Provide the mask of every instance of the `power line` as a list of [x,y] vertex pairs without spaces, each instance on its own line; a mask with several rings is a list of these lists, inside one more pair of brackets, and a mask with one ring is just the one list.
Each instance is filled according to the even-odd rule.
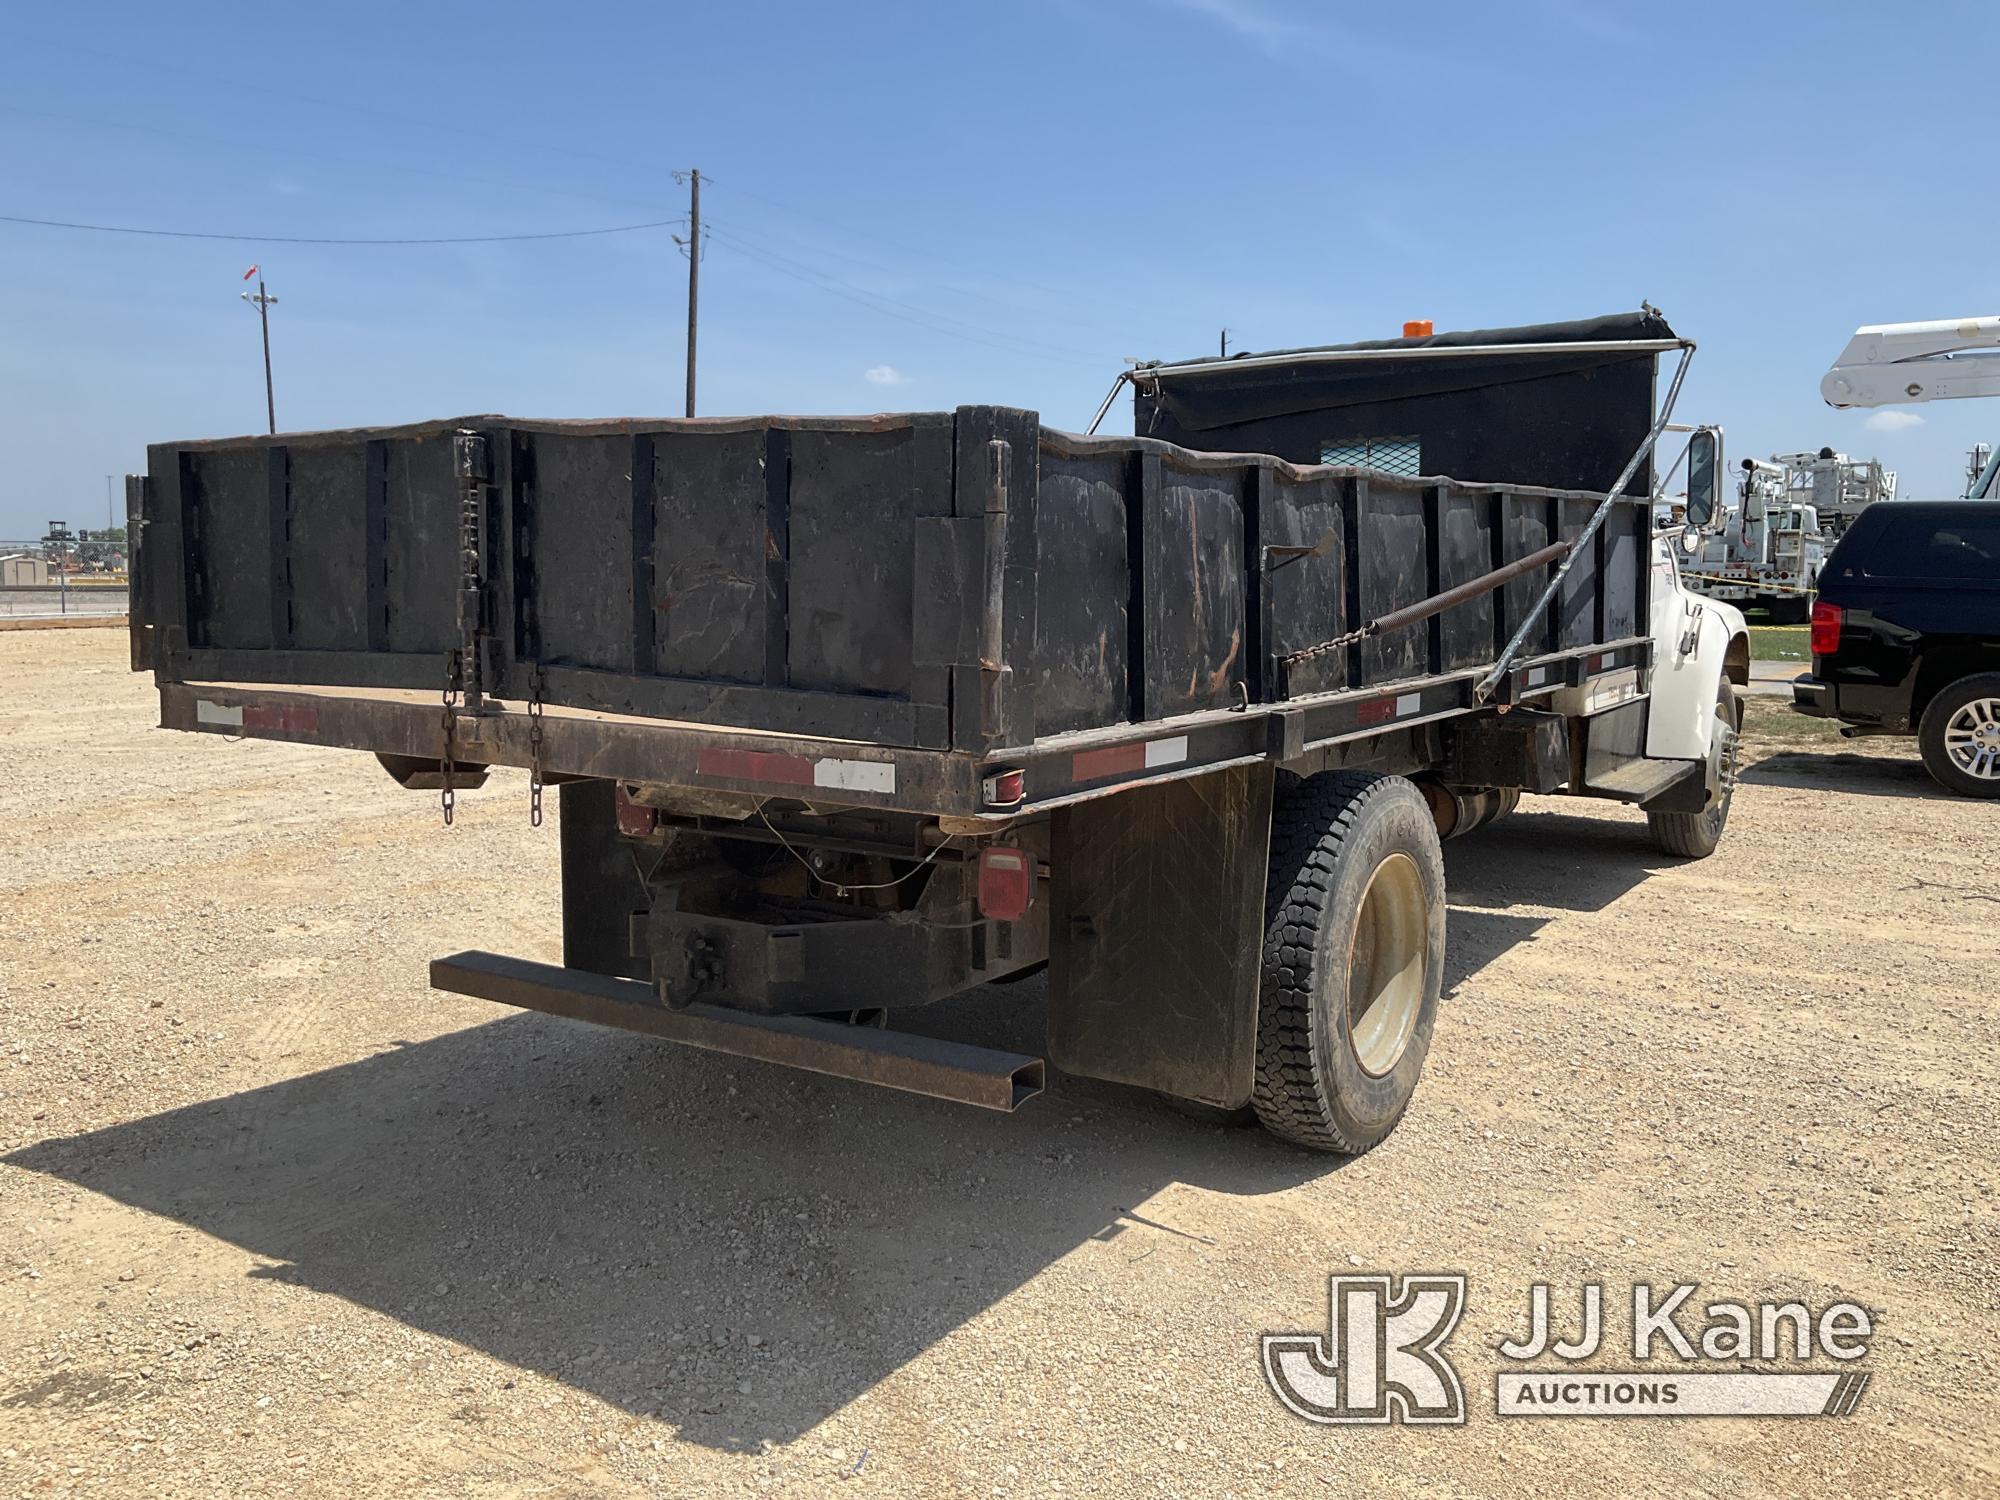
[[[985,304],[1012,318],[1025,312],[1046,318],[1052,315],[1051,298],[1074,297],[1075,290],[1030,296],[998,296],[969,284],[914,270],[908,262],[900,264],[857,254],[834,245],[823,238],[807,239],[790,230],[769,231],[761,227],[752,234],[737,227],[738,237],[763,240],[766,251],[778,253],[771,243],[773,239],[800,252],[844,262],[869,270],[897,277],[921,276],[928,284],[950,292],[955,299],[967,299]],[[1033,290],[1035,284],[1017,281],[1010,284]],[[1077,316],[1063,316],[1065,323],[1080,321]],[[919,259],[942,260],[917,252]],[[769,203],[761,194],[751,194]]]
[[710,221],[706,232],[724,245],[787,276],[887,316],[955,338],[1012,353],[1035,353],[1095,369],[1103,367],[1104,358],[1080,351],[1024,339],[998,330],[937,314],[919,306],[874,293],[811,266],[769,250],[759,248],[732,229],[721,228]]
[[[1000,307],[1018,310],[1025,306],[1045,308],[1049,297],[1068,298],[1077,295],[1076,287],[1058,287],[1017,276],[989,275],[985,278],[999,285],[1014,286],[1034,295],[1031,302],[1010,301],[961,283],[954,286],[957,291]],[[806,214],[779,199],[750,188],[724,182],[725,198],[731,191],[755,199],[798,222],[819,227],[863,243],[875,243],[868,234],[823,216]],[[900,249],[914,258],[964,271],[963,257],[938,254],[899,241]],[[893,271],[898,267],[822,243],[815,248],[821,253],[862,266]],[[1137,304],[1091,299],[1100,306],[1115,305],[1132,314],[1150,319],[1158,314],[1156,308],[1142,308]],[[713,187],[717,179],[706,179]]]
[[[282,99],[288,103],[335,111],[493,143],[617,167],[623,172],[657,170],[653,163],[598,151],[583,150],[539,139],[470,127],[459,123],[357,104],[350,100],[306,94],[293,87],[276,87],[226,73],[174,68],[175,79],[197,78]],[[163,71],[159,60],[21,32],[0,31],[0,38],[153,72]],[[1015,276],[992,278],[1031,293],[1032,302],[1011,303],[963,285],[954,290],[1011,311],[1031,306],[1045,312],[1049,297],[1074,297],[1075,288],[1060,288]],[[875,239],[824,217],[806,214],[779,199],[745,186],[728,189],[767,204],[800,223],[812,224],[873,245]],[[814,252],[881,269],[883,265],[821,243]],[[904,252],[935,264],[959,266],[959,260],[903,244]],[[145,130],[164,135],[179,134],[198,140],[193,134],[144,126],[122,125],[117,128]],[[1129,313],[1150,318],[1154,310],[1127,305]],[[704,181],[712,187],[717,180],[705,175]],[[540,188],[580,196],[570,190]],[[590,194],[602,201],[614,201],[604,195]],[[45,111],[19,110],[23,113],[50,113]],[[1093,299],[1098,306],[1105,305],[1102,298]],[[410,167],[391,170],[422,171]]]
[[[939,313],[868,289],[786,255],[751,235],[724,236],[731,248],[781,274],[874,311],[953,338],[1011,352],[1029,352],[1097,368],[1103,359]],[[243,235],[94,224],[0,214],[0,221],[77,231],[260,244],[394,246],[499,243],[591,237],[685,226],[686,217],[581,230],[475,236],[393,237],[370,238]],[[321,107],[600,162],[627,165],[615,157],[394,112],[358,106],[349,101],[312,96],[221,74],[207,76],[236,88],[282,97],[290,103]],[[151,70],[159,68],[156,61],[13,32],[12,39]],[[842,259],[885,270],[895,269],[823,244],[800,244],[800,253]],[[1009,277],[1015,285],[1040,293],[1031,306],[1046,316],[1049,297],[1067,295],[1058,289]],[[963,286],[956,291],[1007,311],[1027,311],[1028,303],[1015,304]],[[778,200],[749,188],[738,188],[747,197],[756,198],[796,219],[812,221]],[[199,140],[199,135],[143,125],[95,121],[121,128]],[[390,163],[353,163],[382,169]],[[45,111],[18,110],[20,114],[53,114]]]
[[412,246],[493,243],[580,238],[602,236],[682,226],[684,218],[585,229],[475,236],[370,238],[257,235],[172,230],[146,227],[114,226],[6,215],[0,215],[1,222],[88,232],[262,244],[380,246]]
[[[1095,369],[1102,360],[1076,351],[1045,344],[928,311],[922,307],[874,293],[738,236],[734,231],[718,231],[712,223],[704,231],[740,253],[782,274],[890,317],[952,337],[1009,352],[1035,352]],[[174,230],[140,226],[117,226],[0,214],[0,222],[84,232],[241,243],[337,246],[425,246],[543,241],[603,236],[685,226],[686,217],[588,229],[477,236],[402,237],[305,237]]]
[[614,196],[539,182],[495,178],[452,169],[427,168],[377,159],[337,155],[266,138],[261,134],[239,139],[130,121],[76,115],[0,103],[0,113],[57,122],[87,129],[133,133],[171,140],[226,147],[233,152],[258,151],[290,160],[315,161],[373,171],[384,171],[470,185],[500,188],[515,193],[530,192],[612,205],[628,212],[636,207],[632,195]]

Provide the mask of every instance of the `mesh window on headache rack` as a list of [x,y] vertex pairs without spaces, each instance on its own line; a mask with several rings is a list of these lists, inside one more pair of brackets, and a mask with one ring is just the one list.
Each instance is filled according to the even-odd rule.
[[1421,440],[1415,436],[1363,438],[1323,442],[1321,460],[1323,464],[1367,467],[1399,475],[1416,476],[1421,474]]

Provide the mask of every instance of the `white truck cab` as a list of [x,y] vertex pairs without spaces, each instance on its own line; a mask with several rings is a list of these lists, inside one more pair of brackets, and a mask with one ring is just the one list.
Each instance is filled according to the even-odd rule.
[[1689,467],[1685,522],[1654,532],[1650,628],[1654,646],[1647,755],[1662,758],[1712,758],[1716,752],[1716,727],[1726,716],[1702,712],[1706,705],[1726,700],[1729,738],[1741,727],[1741,706],[1732,689],[1748,684],[1749,640],[1744,613],[1732,604],[1690,590],[1681,577],[1681,558],[1699,556],[1706,541],[1722,528],[1723,434],[1718,427],[1700,427],[1691,432],[1683,459]]

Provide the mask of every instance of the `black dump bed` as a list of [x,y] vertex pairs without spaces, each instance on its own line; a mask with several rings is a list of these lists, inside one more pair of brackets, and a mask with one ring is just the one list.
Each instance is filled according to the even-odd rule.
[[[972,753],[1076,731],[1275,701],[1281,690],[1276,659],[1578,532],[1599,497],[1203,454],[1140,438],[1084,438],[1040,427],[1033,413],[979,408],[848,420],[525,422],[481,416],[407,427],[155,446],[145,489],[139,632],[168,680],[441,690],[463,637],[459,594],[468,581],[479,600],[475,650],[488,693],[521,701],[539,664],[546,703],[655,718]],[[1546,577],[1533,574],[1426,623],[1302,665],[1291,677],[1292,696],[1385,684],[1488,664]],[[1532,645],[1550,651],[1631,637],[1642,628],[1645,507],[1621,506]],[[475,434],[483,460],[475,550],[462,550],[457,433]]]
[[[1304,659],[1295,653],[1583,533],[1603,494],[1498,482],[1574,470],[1607,487],[1651,423],[1653,350],[1614,325],[1604,356],[1498,354],[1459,349],[1444,385],[1419,378],[1438,351],[1384,370],[1395,399],[1365,404],[1366,421],[1421,425],[1449,449],[1476,425],[1451,404],[1454,389],[1483,413],[1501,387],[1545,398],[1547,382],[1584,381],[1593,395],[1570,428],[1544,419],[1486,444],[1515,470],[1474,481],[1389,471],[1383,462],[1299,464],[1261,453],[1202,452],[1147,437],[1082,437],[1041,426],[1035,413],[989,406],[855,418],[539,421],[479,416],[400,427],[158,444],[129,490],[137,525],[134,662],[157,670],[168,725],[346,745],[419,760],[443,749],[438,696],[454,683],[465,693],[458,761],[529,764],[520,711],[534,699],[551,721],[531,742],[545,772],[679,783],[696,775],[740,789],[775,775],[813,775],[890,805],[972,807],[989,764],[1027,765],[1029,801],[1083,795],[1131,755],[1088,748],[1148,739],[1139,768],[1193,770],[1476,707],[1472,684],[1498,657],[1547,584],[1548,564],[1414,623]],[[1649,573],[1645,467],[1574,561],[1554,606],[1535,619],[1499,695],[1643,662]],[[1356,422],[1343,395],[1313,418],[1302,393],[1324,385],[1329,351],[1309,351],[1281,404],[1334,439]],[[1186,371],[1241,419],[1269,398],[1270,359],[1238,372]],[[873,750],[817,770],[740,758],[800,750],[786,739]],[[1163,410],[1180,376],[1153,366],[1141,398]]]

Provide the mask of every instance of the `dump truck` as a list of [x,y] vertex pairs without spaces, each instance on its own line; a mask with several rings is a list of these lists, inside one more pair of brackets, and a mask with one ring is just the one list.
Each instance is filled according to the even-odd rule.
[[[1301,1147],[1358,1153],[1390,1132],[1417,1086],[1437,1018],[1447,930],[1441,842],[1510,810],[1523,791],[1609,799],[1643,808],[1654,841],[1678,857],[1712,852],[1727,820],[1747,646],[1740,615],[1680,587],[1675,539],[1652,531],[1649,457],[1693,348],[1652,313],[1130,370],[1137,436],[1076,435],[1004,406],[871,416],[533,421],[486,415],[379,428],[157,444],[127,489],[136,549],[132,665],[155,674],[165,728],[356,750],[456,818],[456,794],[503,768],[527,774],[527,818],[558,795],[563,965],[470,951],[432,961],[434,987],[714,1050],[1006,1111],[1042,1088],[1047,1065],[1257,1119]],[[1045,1055],[1013,1054],[899,1030],[899,1015],[1047,968]],[[1411,471],[1324,458],[1324,441],[1418,445]],[[1708,453],[1689,501],[1711,525],[1720,454]],[[1680,360],[1656,416],[1657,361]],[[1238,446],[1261,421],[1268,451]]]

